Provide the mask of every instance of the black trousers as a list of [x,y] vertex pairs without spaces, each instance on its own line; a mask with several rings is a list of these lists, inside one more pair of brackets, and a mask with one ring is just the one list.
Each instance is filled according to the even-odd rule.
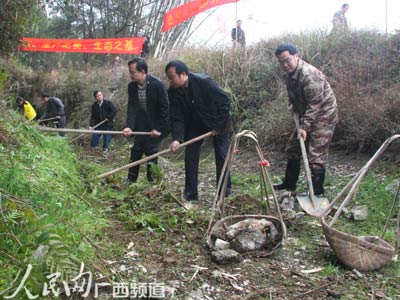
[[[149,156],[158,152],[160,147],[161,139],[159,138],[154,138],[147,136],[141,136],[139,135],[134,137],[134,144],[131,150],[130,163],[141,159],[143,155]],[[128,180],[135,182],[138,178],[140,165],[129,168],[128,176]],[[153,177],[152,175],[150,162],[151,163],[157,164],[157,158],[147,161],[147,177],[148,181],[153,181]]]
[[[198,195],[198,173],[200,154],[200,150],[203,140],[199,141],[189,145],[185,148],[185,188],[184,193],[187,195]],[[217,135],[213,137],[213,142],[215,158],[217,180],[217,184],[221,175],[223,166],[229,149],[230,139],[230,133],[226,132]],[[201,135],[209,131],[199,128],[191,127],[189,128],[185,128],[185,142]],[[229,175],[227,188],[225,192],[226,197],[230,194],[231,186],[231,180]]]

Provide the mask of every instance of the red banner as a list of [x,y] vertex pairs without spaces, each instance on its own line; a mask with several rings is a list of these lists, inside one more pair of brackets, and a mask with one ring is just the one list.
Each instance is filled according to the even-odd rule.
[[136,54],[140,54],[143,46],[144,38],[140,37],[141,38],[118,38],[96,39],[52,39],[30,38],[22,38],[22,46],[19,47],[20,50],[25,51],[58,52],[100,53]]
[[184,21],[196,15],[197,14],[214,7],[225,4],[232,3],[239,1],[240,0],[195,0],[177,7],[169,11],[164,14],[163,26],[162,31],[165,32],[170,29]]

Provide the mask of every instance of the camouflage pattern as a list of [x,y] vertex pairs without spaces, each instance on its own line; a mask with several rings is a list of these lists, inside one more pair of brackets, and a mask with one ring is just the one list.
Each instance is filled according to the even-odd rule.
[[[329,151],[329,147],[331,142],[334,131],[336,125],[332,125],[319,128],[309,133],[306,142],[306,146],[308,154],[309,165],[311,169],[320,169],[325,167],[326,162],[328,158]],[[301,152],[299,140],[297,138],[297,130],[294,130],[291,135],[287,143],[285,150],[288,159],[295,159],[300,160],[302,156],[301,157]]]
[[[300,59],[295,73],[286,75],[286,82],[289,99],[289,103],[293,105],[293,110],[299,114],[300,118],[300,128],[307,132],[308,155],[309,163],[311,168],[323,168],[327,159],[329,147],[338,119],[337,105],[335,96],[326,78],[322,72],[316,68]],[[301,155],[299,143],[296,130],[294,131],[286,146],[286,152],[289,159],[300,159]]]
[[334,14],[332,22],[333,26],[333,30],[344,30],[348,29],[347,20],[343,12],[341,11],[339,11]]

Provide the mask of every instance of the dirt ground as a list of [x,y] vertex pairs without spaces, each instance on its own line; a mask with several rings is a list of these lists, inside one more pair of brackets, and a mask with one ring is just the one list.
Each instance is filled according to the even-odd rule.
[[[177,222],[161,231],[132,228],[114,214],[113,210],[125,203],[135,203],[135,194],[122,201],[112,199],[103,205],[111,207],[110,218],[111,225],[102,237],[119,247],[102,262],[112,273],[113,282],[124,282],[142,284],[156,283],[163,287],[164,297],[157,295],[147,298],[143,296],[135,298],[131,290],[130,299],[184,299],[188,300],[213,299],[242,299],[276,299],[400,299],[400,280],[399,267],[395,273],[388,266],[374,272],[364,273],[349,269],[338,261],[325,239],[319,219],[303,215],[299,207],[297,217],[284,220],[287,228],[287,236],[283,241],[283,245],[270,256],[264,257],[258,253],[245,254],[241,263],[218,265],[211,260],[211,250],[206,246],[205,239],[214,198],[215,184],[215,171],[213,155],[208,154],[202,158],[200,166],[199,190],[200,200],[188,205],[180,198],[184,179],[182,163],[173,158],[160,159],[160,165],[166,177],[161,191],[154,187],[149,186],[145,191],[151,199],[151,209],[153,213],[166,213]],[[364,162],[363,158],[347,155],[343,153],[333,153],[330,159],[329,172],[334,176],[351,178]],[[254,199],[233,185],[233,192],[226,205],[230,214],[243,214],[243,207],[255,213],[260,213],[260,207],[254,204]],[[251,153],[244,152],[239,154],[232,167],[232,174],[257,174],[257,158]],[[283,172],[285,162],[277,157],[270,160],[275,181]],[[124,298],[123,293],[118,296],[109,289],[104,289],[99,299],[109,299]],[[112,161],[112,154],[104,159]],[[121,189],[127,188],[121,185]],[[388,262],[393,266],[394,262]]]

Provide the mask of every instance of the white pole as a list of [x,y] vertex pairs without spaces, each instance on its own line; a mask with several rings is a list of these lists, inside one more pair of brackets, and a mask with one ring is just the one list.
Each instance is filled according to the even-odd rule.
[[387,0],[385,0],[385,35],[389,34],[388,33],[388,5]]

